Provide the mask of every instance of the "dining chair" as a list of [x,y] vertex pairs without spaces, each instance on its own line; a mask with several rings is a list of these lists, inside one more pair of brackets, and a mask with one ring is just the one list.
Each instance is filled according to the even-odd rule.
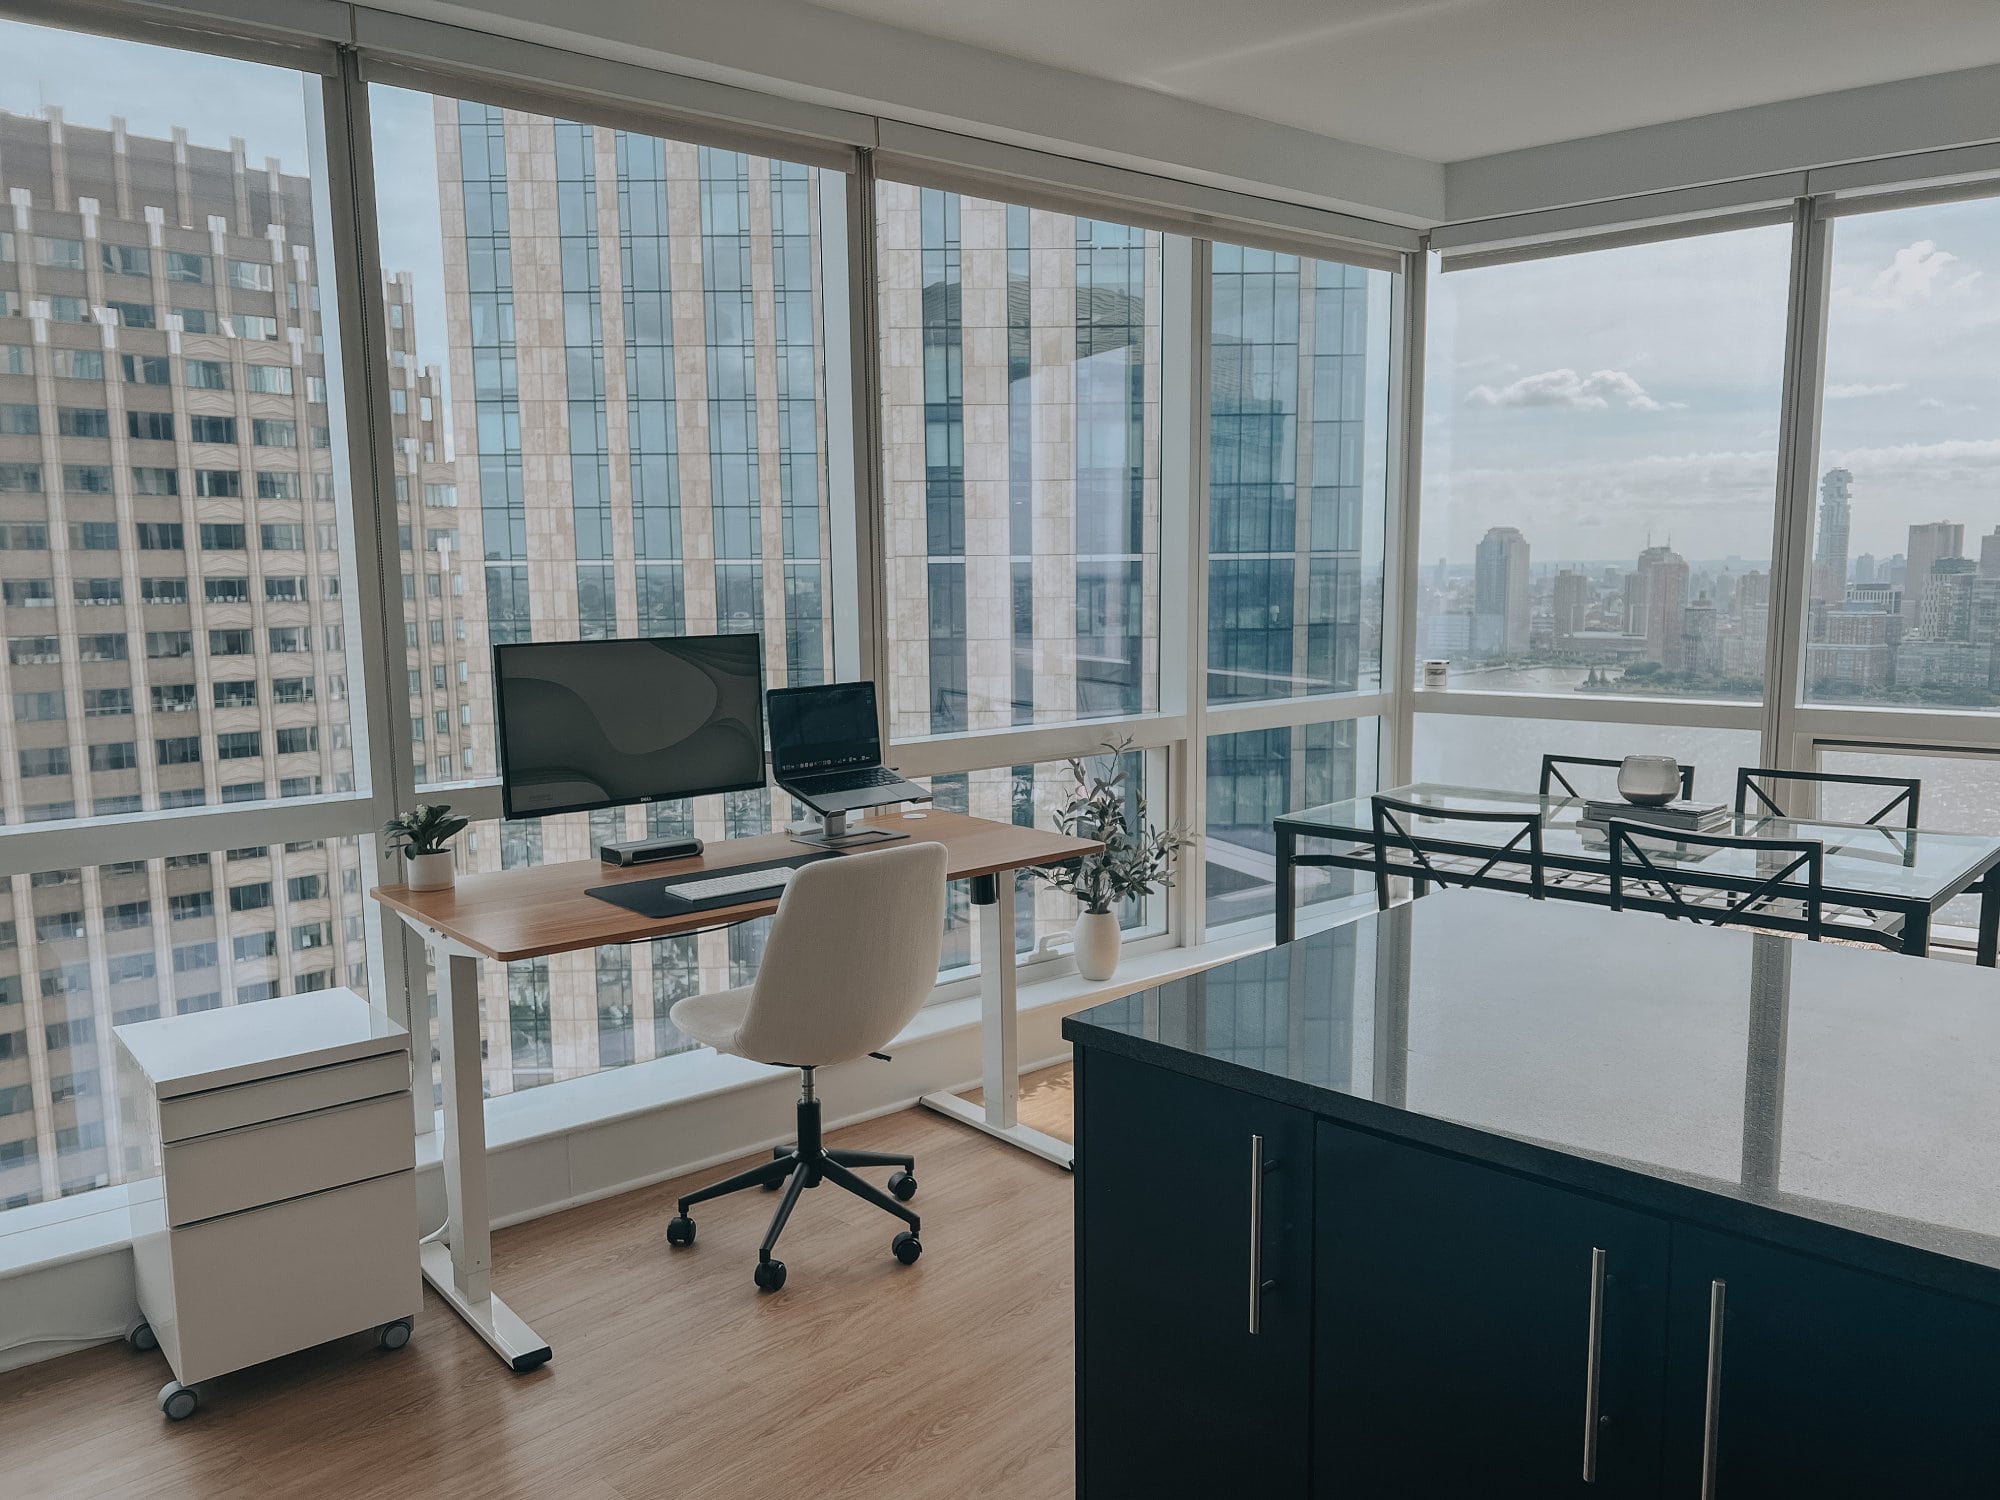
[[[1566,796],[1582,799],[1586,797],[1565,772],[1563,768],[1609,768],[1616,771],[1623,763],[1618,759],[1543,754],[1541,764],[1538,791],[1543,797],[1550,796],[1552,785],[1559,785]],[[1681,799],[1691,800],[1694,793],[1695,767],[1683,763],[1680,767]]]
[[[1666,916],[1715,925],[1763,926],[1798,932],[1815,942],[1825,933],[1824,845],[1816,840],[1759,838],[1664,829],[1657,825],[1614,819],[1608,823],[1610,909],[1624,910],[1628,883],[1655,887],[1668,907]],[[1748,850],[1758,854],[1756,885],[1745,892],[1689,881],[1658,846],[1709,851]],[[1779,907],[1797,908],[1798,916],[1785,915]]]
[[[1390,907],[1389,881],[1393,873],[1411,877],[1416,897],[1426,894],[1429,884],[1470,887],[1481,883],[1497,865],[1527,863],[1529,895],[1542,900],[1546,889],[1542,821],[1539,811],[1499,811],[1420,804],[1379,794],[1371,798],[1378,909]],[[1460,840],[1454,847],[1424,849],[1412,827],[1417,818],[1494,827],[1517,826],[1514,834],[1499,846]],[[1388,856],[1391,845],[1408,851],[1413,862],[1407,866],[1391,866]],[[1426,835],[1434,845],[1454,843],[1445,837]]]
[[1750,816],[1752,797],[1759,805],[1755,815],[1790,816],[1779,800],[1781,783],[1803,783],[1819,785],[1852,785],[1897,789],[1879,809],[1861,821],[1868,825],[1879,825],[1901,809],[1901,827],[1914,832],[1919,822],[1921,779],[1754,767],[1744,767],[1738,771],[1734,808],[1737,817]]

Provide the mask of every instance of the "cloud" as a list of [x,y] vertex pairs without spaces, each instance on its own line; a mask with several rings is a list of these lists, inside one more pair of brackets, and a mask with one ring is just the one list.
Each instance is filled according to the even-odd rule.
[[1831,400],[1852,399],[1892,393],[1907,389],[1908,382],[1897,382],[1870,384],[1863,383],[1829,384],[1825,389],[1825,398]]
[[1925,238],[1895,251],[1890,264],[1877,273],[1866,289],[1847,286],[1836,290],[1835,301],[1860,308],[1903,309],[1918,301],[1926,301],[1941,293],[1953,292],[1970,286],[1981,275],[1976,270],[1962,275],[1950,272],[1950,268],[1960,263],[1959,257],[1938,247],[1934,241]]
[[1974,403],[1949,403],[1937,397],[1924,397],[1915,404],[1921,410],[1953,414],[1967,414],[1976,413],[1981,409]]
[[1631,411],[1658,412],[1671,407],[1653,398],[1635,378],[1623,371],[1601,369],[1585,376],[1565,367],[1521,377],[1503,386],[1479,385],[1466,395],[1466,404],[1496,408],[1544,407],[1577,410],[1604,410],[1616,403]]

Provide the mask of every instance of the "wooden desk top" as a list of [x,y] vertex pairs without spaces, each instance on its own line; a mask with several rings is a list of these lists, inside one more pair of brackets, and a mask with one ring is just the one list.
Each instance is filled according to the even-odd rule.
[[[744,865],[807,854],[810,848],[781,833],[710,843],[701,856],[628,867],[607,866],[594,859],[461,876],[452,890],[414,893],[404,886],[377,887],[369,894],[403,917],[488,958],[509,961],[659,938],[737,923],[775,912],[777,901],[765,900],[655,920],[587,895],[590,888],[699,872],[718,872]],[[1059,863],[1099,851],[1101,844],[1038,828],[1028,828],[926,808],[918,819],[894,812],[878,819],[850,817],[849,827],[881,826],[910,834],[912,841],[943,843],[948,853],[948,878],[960,879]]]

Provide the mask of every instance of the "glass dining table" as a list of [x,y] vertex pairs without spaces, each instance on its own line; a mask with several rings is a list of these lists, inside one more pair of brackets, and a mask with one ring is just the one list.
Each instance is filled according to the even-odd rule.
[[[1929,952],[1933,918],[1948,902],[1969,892],[1979,895],[1977,963],[1993,968],[2000,943],[2000,836],[1743,814],[1714,831],[1743,838],[1805,840],[1822,845],[1825,902],[1884,919],[1883,925],[1842,927],[1838,934],[1922,957]],[[1578,797],[1438,783],[1416,783],[1381,793],[1398,801],[1441,810],[1539,814],[1546,896],[1610,906],[1610,847],[1603,828],[1583,823],[1585,803]],[[1422,860],[1398,861],[1388,839],[1378,840],[1369,796],[1289,812],[1276,819],[1277,941],[1289,942],[1296,933],[1298,868],[1335,868],[1424,882],[1427,872]],[[1490,863],[1451,877],[1453,883],[1527,892],[1531,884],[1526,848],[1501,849],[1519,830],[1518,824],[1425,820],[1421,815],[1407,821],[1408,841],[1396,836],[1395,847]],[[1754,849],[1693,849],[1676,867],[1673,879],[1719,891],[1749,892],[1768,885],[1770,866]],[[1676,903],[1627,893],[1624,906],[1670,913]],[[1731,922],[1755,927],[1756,912],[1732,913]],[[1774,895],[1803,897],[1804,887],[1779,885]]]

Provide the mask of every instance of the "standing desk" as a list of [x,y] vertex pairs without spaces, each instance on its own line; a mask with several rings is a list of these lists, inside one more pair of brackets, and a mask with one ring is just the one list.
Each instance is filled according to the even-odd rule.
[[[403,886],[378,887],[370,894],[423,938],[438,979],[447,1219],[443,1240],[422,1246],[423,1277],[515,1371],[531,1370],[550,1360],[551,1348],[492,1291],[479,991],[480,960],[514,961],[675,936],[749,921],[775,912],[773,899],[655,919],[588,896],[593,887],[732,868],[805,854],[786,834],[712,842],[700,856],[621,869],[586,860],[464,876],[453,889],[417,893]],[[876,824],[947,848],[947,878],[970,880],[979,922],[984,1098],[978,1106],[950,1093],[922,1096],[925,1105],[1068,1168],[1070,1145],[1020,1124],[1017,1115],[1019,1072],[1016,1023],[1015,890],[1013,872],[1071,861],[1103,847],[1093,841],[928,808],[914,816],[896,812],[850,821],[850,827]]]

